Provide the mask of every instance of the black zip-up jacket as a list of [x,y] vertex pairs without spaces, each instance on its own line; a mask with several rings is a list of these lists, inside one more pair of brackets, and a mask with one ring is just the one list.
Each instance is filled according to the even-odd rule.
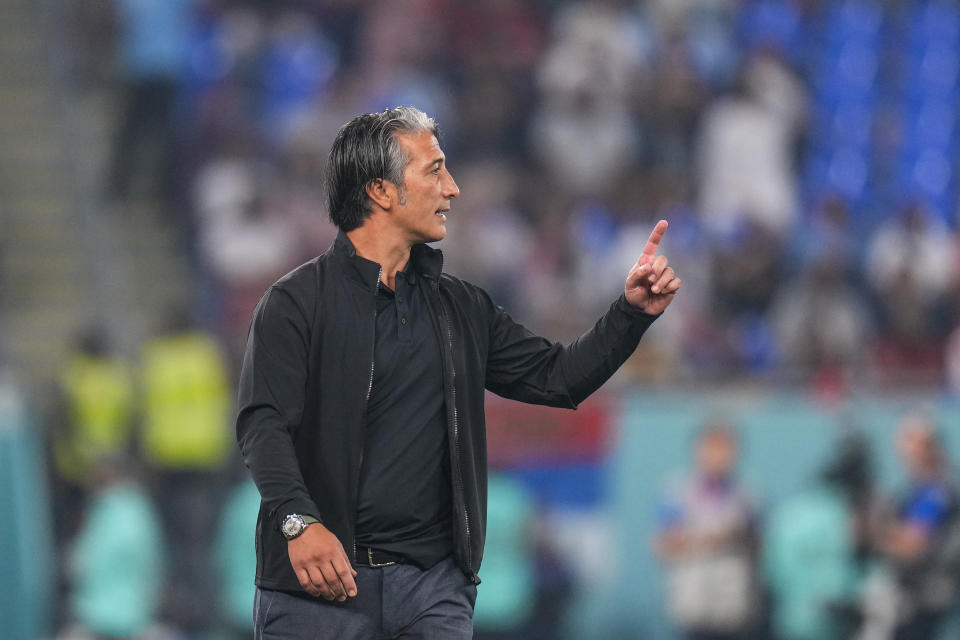
[[[376,298],[381,266],[357,255],[349,239],[342,232],[329,250],[275,282],[257,304],[249,330],[239,386],[238,443],[262,498],[256,533],[257,563],[256,584],[264,588],[297,591],[301,588],[289,561],[286,542],[278,528],[290,513],[314,515],[337,536],[349,554],[354,547],[354,530],[364,437],[364,415],[373,375]],[[654,317],[634,308],[621,296],[592,329],[568,346],[548,342],[517,323],[480,288],[442,272],[442,253],[420,244],[411,253],[436,328],[442,352],[453,496],[455,556],[462,571],[476,583],[484,546],[486,513],[487,461],[483,389],[526,402],[571,409],[602,385],[632,353]]]

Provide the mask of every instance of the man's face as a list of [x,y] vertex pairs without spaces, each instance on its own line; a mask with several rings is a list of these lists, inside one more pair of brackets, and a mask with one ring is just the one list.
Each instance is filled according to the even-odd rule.
[[404,173],[404,186],[399,190],[400,196],[394,215],[395,222],[407,235],[411,244],[442,240],[446,234],[446,213],[450,208],[450,200],[459,195],[459,190],[445,164],[445,157],[435,136],[428,132],[414,135],[404,134],[398,135],[398,141],[409,160]]
[[917,476],[923,476],[935,466],[936,452],[936,446],[931,428],[919,417],[908,417],[901,425],[897,435],[897,448],[902,463],[910,475]]
[[718,432],[704,433],[697,445],[697,462],[700,472],[709,478],[720,479],[730,477],[733,473],[737,459],[737,446],[733,437],[725,433]]

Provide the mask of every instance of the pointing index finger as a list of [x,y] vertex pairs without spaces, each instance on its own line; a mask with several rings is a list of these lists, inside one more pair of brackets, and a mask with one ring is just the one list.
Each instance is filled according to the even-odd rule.
[[659,245],[668,227],[668,222],[662,218],[655,226],[651,233],[638,261],[641,264],[650,262],[656,254]]

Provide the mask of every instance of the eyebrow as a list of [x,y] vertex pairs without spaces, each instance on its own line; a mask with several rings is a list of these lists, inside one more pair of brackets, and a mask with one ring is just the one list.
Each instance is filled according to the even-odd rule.
[[427,168],[431,168],[438,164],[443,164],[445,160],[445,156],[440,156],[431,161],[427,166]]

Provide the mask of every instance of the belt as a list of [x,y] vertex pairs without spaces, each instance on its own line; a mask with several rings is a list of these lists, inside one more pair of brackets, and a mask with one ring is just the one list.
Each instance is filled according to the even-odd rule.
[[400,555],[367,547],[356,545],[355,561],[360,566],[375,568],[407,563],[406,558]]

